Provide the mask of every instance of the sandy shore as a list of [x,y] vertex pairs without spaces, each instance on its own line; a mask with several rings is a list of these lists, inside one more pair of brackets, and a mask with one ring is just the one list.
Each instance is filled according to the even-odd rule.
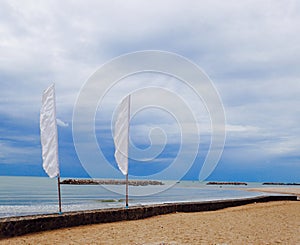
[[296,201],[277,201],[279,202],[262,203],[258,203],[215,211],[208,212],[188,213],[178,213],[154,217],[142,220],[118,222],[77,227],[43,232],[2,240],[0,240],[0,244],[300,244],[300,202]]

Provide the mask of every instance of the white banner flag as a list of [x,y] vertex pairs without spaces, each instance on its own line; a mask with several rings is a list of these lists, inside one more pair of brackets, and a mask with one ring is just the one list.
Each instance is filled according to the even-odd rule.
[[122,101],[119,107],[117,112],[117,116],[114,129],[114,135],[115,153],[114,155],[119,168],[124,175],[128,175],[128,151],[129,131],[130,109],[130,95],[129,95]]
[[41,141],[42,149],[43,167],[45,172],[49,175],[50,179],[59,175],[58,151],[58,144],[57,127],[56,116],[55,93],[54,84],[48,88],[44,91],[42,99],[42,106],[40,112],[40,125]]

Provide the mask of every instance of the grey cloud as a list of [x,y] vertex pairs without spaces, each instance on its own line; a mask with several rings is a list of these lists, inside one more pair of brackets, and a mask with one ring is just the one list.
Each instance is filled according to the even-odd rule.
[[[260,130],[247,132],[251,140],[248,149],[261,142],[263,137],[273,142],[286,137],[287,144],[298,145],[295,135],[299,135],[299,110],[300,74],[299,70],[300,54],[300,3],[296,1],[199,1],[169,1],[4,1],[0,2],[0,102],[0,113],[15,118],[38,118],[41,93],[51,82],[56,82],[58,116],[71,122],[73,106],[82,85],[99,66],[108,60],[126,52],[136,51],[140,49],[159,49],[176,52],[190,59],[203,68],[210,76],[221,94],[227,114],[228,125],[237,125],[238,129],[246,125]],[[229,145],[247,141],[240,132],[232,130],[227,137]],[[202,110],[197,117],[202,118]]]

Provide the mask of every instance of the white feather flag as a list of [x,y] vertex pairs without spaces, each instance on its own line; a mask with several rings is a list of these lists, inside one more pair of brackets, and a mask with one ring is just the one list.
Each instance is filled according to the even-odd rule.
[[122,101],[118,109],[117,114],[114,130],[114,135],[115,153],[114,155],[119,168],[123,174],[123,175],[127,175],[128,173],[128,150],[129,132],[130,110],[130,95],[129,95]]
[[56,116],[55,93],[54,83],[48,88],[44,91],[42,99],[42,106],[40,112],[40,125],[41,141],[42,149],[43,167],[45,172],[49,175],[50,179],[59,175],[58,151],[58,144],[57,127]]

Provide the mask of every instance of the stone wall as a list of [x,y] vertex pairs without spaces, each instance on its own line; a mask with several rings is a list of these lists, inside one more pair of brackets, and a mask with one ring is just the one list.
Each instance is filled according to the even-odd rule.
[[11,237],[30,233],[56,229],[83,225],[113,222],[127,220],[134,220],[141,219],[158,215],[167,214],[177,212],[190,212],[209,211],[248,204],[256,202],[264,202],[286,200],[297,201],[297,196],[264,196],[262,197],[217,201],[195,202],[172,203],[153,205],[129,207],[128,209],[122,208],[112,209],[92,210],[88,211],[68,212],[61,214],[56,214],[38,215],[18,217],[2,218],[0,220],[0,238]]

